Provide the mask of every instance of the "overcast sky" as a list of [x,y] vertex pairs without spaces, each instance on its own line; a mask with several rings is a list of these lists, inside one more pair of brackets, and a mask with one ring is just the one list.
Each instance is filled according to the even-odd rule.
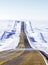
[[40,20],[47,20],[48,22],[48,0],[0,0],[0,19],[27,19]]

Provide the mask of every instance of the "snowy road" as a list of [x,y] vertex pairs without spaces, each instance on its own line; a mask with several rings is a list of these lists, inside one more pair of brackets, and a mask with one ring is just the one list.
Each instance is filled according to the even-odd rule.
[[[35,49],[43,51],[47,54],[48,54],[48,24],[44,23],[38,23],[31,21],[24,21],[25,25],[24,26],[25,32],[30,45],[33,49]],[[0,51],[8,50],[11,49],[15,49],[18,45],[20,41],[21,27],[21,21],[17,21],[13,20],[15,21],[11,20],[13,21],[10,20],[8,21],[0,21]]]

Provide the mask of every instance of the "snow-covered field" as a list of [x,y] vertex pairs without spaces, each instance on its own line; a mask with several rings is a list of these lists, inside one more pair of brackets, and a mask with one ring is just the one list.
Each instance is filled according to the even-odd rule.
[[[29,21],[24,21],[25,25],[26,26],[24,26],[27,37],[29,42],[31,46],[31,48],[32,46],[34,50],[35,49],[43,51],[48,54],[48,22],[45,22],[41,21],[43,22]],[[9,20],[5,20],[7,21],[3,20],[5,21],[0,20],[0,51],[8,50],[11,49],[15,49],[18,45],[20,40],[21,26],[21,21]]]
[[15,49],[17,47],[20,40],[20,36],[21,28],[21,22],[13,21],[0,21],[0,51],[8,50],[11,49]]
[[32,48],[33,47],[35,49],[43,51],[48,54],[48,22],[42,22],[30,21],[31,22],[26,22],[26,32],[28,40]]

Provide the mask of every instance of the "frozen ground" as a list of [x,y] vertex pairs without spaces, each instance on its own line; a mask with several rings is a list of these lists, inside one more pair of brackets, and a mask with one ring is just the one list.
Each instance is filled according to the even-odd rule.
[[12,49],[15,49],[17,47],[20,40],[20,36],[21,28],[21,22],[16,23],[18,22],[16,21],[0,21],[0,51]]
[[[34,50],[35,49],[43,51],[48,54],[48,22],[45,22],[41,21],[43,22],[29,21],[24,21],[25,25],[25,27],[24,25],[25,31],[29,42],[31,46],[31,48],[32,46]],[[7,20],[5,21],[0,21],[0,51],[2,51],[11,49],[15,49],[17,47],[20,40],[21,27],[21,23],[22,22],[18,21],[13,20],[15,21],[11,20]]]
[[31,22],[26,22],[26,32],[28,40],[32,48],[33,47],[35,49],[43,51],[48,54],[48,22],[42,22],[30,21]]

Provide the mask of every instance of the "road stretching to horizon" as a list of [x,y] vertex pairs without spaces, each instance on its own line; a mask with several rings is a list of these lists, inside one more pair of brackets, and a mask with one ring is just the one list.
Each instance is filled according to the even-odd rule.
[[48,59],[45,59],[47,58],[43,55],[41,53],[39,50],[33,50],[33,49],[30,45],[28,41],[27,37],[24,31],[24,26],[20,28],[23,28],[21,29],[20,42],[16,48],[15,50],[8,50],[0,52],[0,65],[47,65],[48,63]]
[[[21,39],[20,39],[20,44],[18,45],[17,49],[22,49],[22,50],[8,50],[8,51],[3,51],[3,52],[0,52],[0,65],[46,65],[47,59],[46,62],[45,62],[44,58],[46,59],[45,57],[43,58],[43,56],[40,53],[39,51],[35,51],[35,50],[34,51],[33,50],[23,50],[25,48],[27,49],[27,48],[29,49],[30,48],[31,48],[30,45],[28,43],[26,36],[24,33],[21,33]],[[25,39],[26,39],[26,42],[25,42]]]

